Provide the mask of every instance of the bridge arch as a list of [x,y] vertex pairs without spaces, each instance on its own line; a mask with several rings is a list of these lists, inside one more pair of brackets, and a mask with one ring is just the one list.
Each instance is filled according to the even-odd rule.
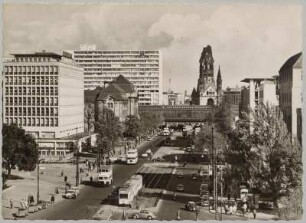
[[212,106],[214,105],[214,100],[211,98],[210,97],[207,101],[207,105]]

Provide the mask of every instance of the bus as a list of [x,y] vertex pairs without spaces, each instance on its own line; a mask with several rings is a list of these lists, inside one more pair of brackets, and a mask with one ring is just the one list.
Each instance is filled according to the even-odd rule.
[[96,172],[91,172],[81,179],[82,183],[96,184],[109,186],[110,185],[113,183],[113,174],[112,165],[103,165],[100,167],[100,171]]
[[137,164],[138,160],[138,151],[135,147],[134,149],[131,149],[127,150],[126,157],[126,163],[129,164]]
[[163,135],[166,136],[170,136],[170,131],[168,127],[165,127],[163,130]]
[[132,204],[139,191],[140,191],[143,185],[143,177],[140,175],[133,175],[123,186],[119,188],[118,199],[119,197],[118,203],[119,205],[123,205],[132,206]]

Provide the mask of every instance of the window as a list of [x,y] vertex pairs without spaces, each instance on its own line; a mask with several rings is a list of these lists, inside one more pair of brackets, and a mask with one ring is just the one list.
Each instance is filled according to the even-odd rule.
[[35,126],[35,118],[30,119],[32,120],[31,125],[34,126]]
[[8,116],[9,112],[9,108],[6,107],[5,110],[5,115]]
[[17,116],[17,111],[18,113],[16,106],[14,109],[14,115]]
[[49,108],[46,108],[45,111],[45,115],[48,116],[49,116]]
[[50,105],[53,105],[53,99],[55,99],[51,97],[50,100]]
[[37,105],[40,105],[40,98],[37,98]]
[[8,95],[9,95],[9,88],[7,87],[5,87],[5,94]]
[[58,109],[56,108],[54,108],[54,115],[57,116],[58,114]]
[[50,126],[54,126],[54,121],[52,117],[50,120]]
[[58,126],[58,119],[56,117],[54,120],[54,126]]
[[31,108],[28,108],[28,116],[31,116]]
[[50,108],[50,116],[53,116],[54,114],[54,108]]
[[58,103],[58,98],[54,98],[54,105],[56,105],[57,107]]
[[36,118],[36,126],[40,126],[40,119],[38,118]]
[[35,116],[35,108],[33,108],[32,111],[32,116]]
[[40,112],[40,108],[37,108],[37,114],[39,117],[41,113]]
[[23,105],[24,105],[28,104],[26,102],[26,97],[23,97]]
[[50,87],[50,95],[54,95],[54,88],[52,87]]
[[49,126],[49,119],[47,117],[46,119],[45,122],[46,120],[45,125],[48,126]]
[[22,105],[22,98],[20,96],[18,99],[18,105]]
[[27,118],[27,125],[30,126],[31,126],[31,118]]
[[18,87],[18,94],[21,95],[22,95],[22,87]]
[[108,108],[113,108],[113,103],[108,103]]
[[47,98],[49,97],[45,98],[45,105],[49,105],[49,98]]
[[32,97],[32,105],[35,105],[35,97]]
[[26,126],[26,118],[23,118],[23,125]]
[[23,87],[23,94],[26,95],[27,93],[27,88],[25,87]]
[[24,106],[23,111],[23,116],[26,116],[26,108]]
[[45,123],[44,118],[41,118],[41,126],[45,126]]
[[45,109],[43,108],[41,108],[41,115],[44,116],[45,114]]

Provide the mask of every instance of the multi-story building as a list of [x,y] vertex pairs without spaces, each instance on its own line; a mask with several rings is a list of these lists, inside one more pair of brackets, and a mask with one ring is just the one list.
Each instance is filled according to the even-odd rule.
[[302,116],[302,81],[302,53],[298,53],[289,58],[282,66],[279,71],[278,83],[279,105],[283,113],[284,117],[284,121],[286,122],[288,129],[292,134],[292,137],[298,137],[301,142],[302,134],[301,124]]
[[276,82],[275,78],[246,78],[241,81],[250,84],[246,87],[241,88],[241,98],[240,111],[248,112],[250,109],[255,111],[256,112],[258,108],[258,105],[262,103],[265,104],[269,103],[269,104],[274,106],[278,106],[278,101],[276,93]]
[[72,142],[81,139],[75,136],[84,133],[84,102],[83,69],[77,66],[72,59],[66,56],[48,52],[43,52],[39,53],[19,54],[12,54],[13,58],[4,60],[4,71],[3,96],[4,102],[3,107],[4,109],[3,118],[5,124],[16,123],[36,138],[42,156],[65,156]]
[[241,88],[236,87],[234,88],[229,88],[229,87],[225,90],[223,91],[222,100],[222,105],[227,107],[226,108],[226,109],[230,109],[232,117],[231,116],[233,122],[239,118],[239,110],[241,99]]
[[66,52],[70,53],[77,64],[84,68],[84,88],[92,90],[99,86],[103,86],[105,81],[113,81],[117,76],[122,75],[128,79],[137,89],[139,96],[139,105],[156,105],[161,104],[162,100],[162,56],[160,51],[156,50],[107,50],[96,50],[96,45],[81,45],[80,50],[67,50]]
[[168,92],[163,92],[163,99],[162,104],[165,105],[184,105],[185,103],[185,95],[182,93],[176,93],[172,91]]
[[124,122],[127,116],[130,115],[138,116],[138,97],[137,92],[132,83],[125,78],[124,76],[120,75],[112,82],[105,88],[101,89],[97,94],[95,98],[95,119],[97,122],[99,118],[99,114],[103,114],[105,108],[106,108],[112,111],[116,117],[118,117],[120,122]]

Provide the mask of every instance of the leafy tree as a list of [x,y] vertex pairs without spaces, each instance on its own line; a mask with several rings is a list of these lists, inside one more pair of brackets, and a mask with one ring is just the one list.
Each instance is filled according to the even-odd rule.
[[140,119],[137,117],[133,115],[130,115],[126,117],[125,124],[125,129],[124,136],[129,138],[132,139],[136,139],[136,138],[140,133],[141,128]]
[[140,133],[143,135],[145,135],[157,129],[163,122],[163,118],[159,115],[152,114],[146,113],[144,113],[140,115]]
[[119,121],[119,117],[114,116],[114,113],[110,110],[105,108],[103,113],[99,114],[99,118],[97,124],[96,122],[97,134],[98,132],[97,139],[97,145],[102,155],[102,157],[109,157],[110,155],[114,150],[115,143],[122,135],[122,127]]
[[2,153],[4,161],[3,164],[7,171],[8,177],[9,177],[11,173],[11,169],[18,165],[19,170],[31,171],[35,170],[38,159],[38,146],[34,138],[30,134],[26,134],[25,130],[21,128],[14,124],[6,125],[8,124],[3,124],[3,128],[2,132],[3,138],[3,142]]
[[94,104],[90,104],[86,103],[85,105],[84,112],[85,118],[85,122],[87,129],[87,130],[89,133],[93,125],[94,121]]
[[[249,114],[244,114],[243,119],[239,122],[237,127],[230,135],[231,144],[227,153],[227,160],[230,164],[232,176],[236,178],[241,182],[245,181],[254,190],[263,193],[269,193],[275,204],[277,205],[277,200],[281,197],[289,194],[291,189],[301,187],[302,162],[300,153],[301,149],[296,140],[292,142],[291,136],[287,129],[286,125],[283,120],[283,116],[279,108],[263,104],[259,106],[258,112],[251,111]],[[252,128],[250,129],[250,124]]]
[[221,107],[219,107],[217,111],[214,115],[214,119],[216,120],[216,125],[217,131],[223,134],[224,135],[226,135],[231,132],[234,121],[234,115],[231,110],[231,106],[229,103],[225,102],[224,102]]

